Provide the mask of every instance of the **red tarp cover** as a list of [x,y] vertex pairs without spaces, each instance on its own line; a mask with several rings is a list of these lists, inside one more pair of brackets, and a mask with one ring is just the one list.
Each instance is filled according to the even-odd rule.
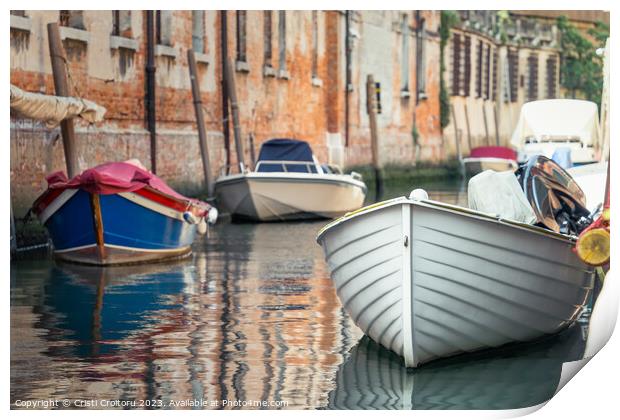
[[69,180],[62,171],[55,172],[47,176],[48,188],[53,189],[79,188],[91,193],[101,194],[103,195],[137,191],[143,187],[148,186],[163,193],[181,200],[187,200],[197,204],[206,205],[198,200],[188,198],[178,193],[171,188],[161,179],[147,170],[129,162],[111,162],[88,169]]
[[505,159],[516,160],[518,154],[512,149],[507,147],[497,146],[485,146],[481,147],[476,147],[471,150],[470,157],[475,158],[501,158]]

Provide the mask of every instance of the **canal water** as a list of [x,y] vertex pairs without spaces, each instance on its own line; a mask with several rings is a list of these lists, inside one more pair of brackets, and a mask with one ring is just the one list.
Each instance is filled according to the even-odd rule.
[[[23,407],[24,401],[51,400],[70,401],[69,406],[79,408],[90,402],[92,408],[127,407],[162,408],[228,408],[311,409],[316,408],[475,409],[516,408],[537,404],[551,398],[559,381],[563,361],[582,358],[588,322],[584,321],[559,336],[532,344],[513,346],[503,350],[458,357],[434,363],[413,372],[405,370],[399,358],[365,338],[340,306],[315,236],[326,221],[298,223],[220,224],[211,229],[209,237],[195,242],[193,258],[178,262],[126,267],[100,268],[56,263],[47,255],[16,260],[11,264],[11,407]],[[463,183],[425,184],[431,198],[455,204],[467,204]],[[384,199],[409,194],[409,186],[387,186]]]

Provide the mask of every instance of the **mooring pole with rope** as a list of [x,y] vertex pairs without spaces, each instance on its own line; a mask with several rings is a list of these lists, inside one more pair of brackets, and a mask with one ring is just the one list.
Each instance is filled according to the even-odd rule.
[[[67,60],[60,36],[58,23],[50,23],[47,25],[48,31],[49,47],[55,90],[56,95],[64,97],[70,96],[67,75]],[[78,174],[79,170],[77,160],[75,135],[73,119],[69,118],[61,121],[61,129],[65,159],[68,177],[71,178]]]

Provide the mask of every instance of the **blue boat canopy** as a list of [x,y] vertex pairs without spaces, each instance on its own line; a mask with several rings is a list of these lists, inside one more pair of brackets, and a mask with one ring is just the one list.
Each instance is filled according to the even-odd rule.
[[[290,139],[272,139],[263,143],[260,150],[258,161],[275,161],[298,162],[313,162],[313,154],[309,144],[305,141]],[[261,163],[258,167],[257,172],[294,172],[317,173],[316,166],[313,164],[275,163]]]

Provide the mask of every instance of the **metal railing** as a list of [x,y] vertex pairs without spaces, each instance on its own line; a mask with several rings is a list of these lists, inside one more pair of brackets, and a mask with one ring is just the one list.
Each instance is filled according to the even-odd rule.
[[[289,172],[288,167],[293,165],[298,166],[305,166],[307,173],[316,173],[322,173],[322,169],[312,161],[283,161],[267,160],[263,160],[256,163],[255,172],[260,172],[260,167],[266,165],[274,165],[282,167],[282,172]],[[313,172],[312,170],[313,167],[316,170]]]
[[[275,165],[280,167],[284,173],[290,172],[289,166],[304,166],[307,172],[307,173],[326,174],[331,174],[342,175],[343,172],[340,166],[333,164],[318,164],[312,161],[291,161],[269,160],[263,160],[256,163],[254,170],[256,172],[260,172],[260,167],[266,165]],[[222,165],[219,170],[219,175],[222,176],[232,174],[231,169],[238,168],[237,164],[233,164],[229,165]],[[361,179],[361,175],[352,171],[352,176],[356,179]]]
[[582,143],[580,136],[570,136],[548,135],[544,135],[539,138],[534,136],[527,137],[525,140],[525,144],[548,143]]

